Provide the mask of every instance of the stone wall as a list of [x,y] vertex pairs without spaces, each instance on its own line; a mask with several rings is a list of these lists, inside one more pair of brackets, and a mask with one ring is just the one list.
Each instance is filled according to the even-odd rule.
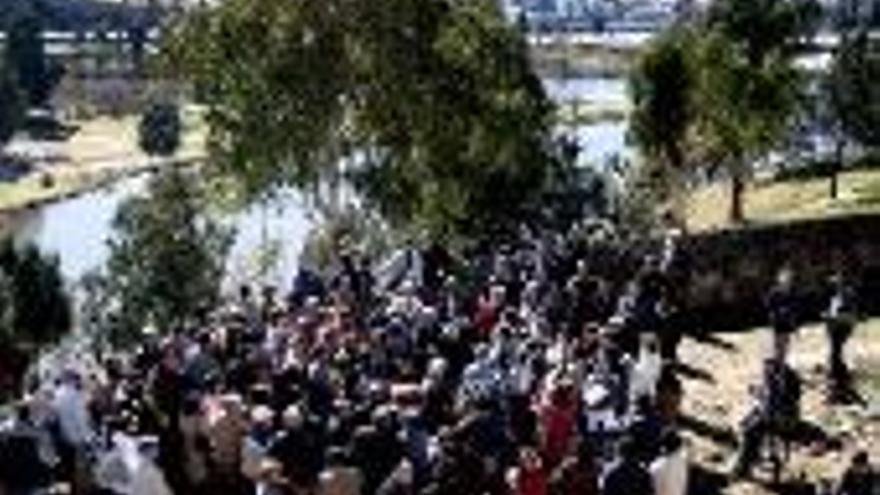
[[689,300],[696,318],[707,330],[745,328],[765,323],[764,296],[780,267],[789,266],[795,270],[798,286],[803,293],[810,318],[819,318],[824,306],[829,277],[838,267],[853,273],[865,311],[880,315],[880,215],[860,215],[811,221],[753,227],[694,235],[686,240],[685,246],[692,268],[692,281],[689,291]]

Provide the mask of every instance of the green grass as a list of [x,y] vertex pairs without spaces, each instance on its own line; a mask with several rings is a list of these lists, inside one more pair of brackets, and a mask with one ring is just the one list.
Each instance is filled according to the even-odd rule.
[[[745,195],[745,216],[749,223],[760,224],[822,218],[841,215],[880,213],[880,169],[867,169],[844,172],[839,177],[839,197],[832,201],[829,192],[829,178],[793,179],[782,181],[764,181],[750,184]],[[729,209],[729,185],[725,183],[716,183],[693,192],[689,198],[687,219],[689,228],[694,231],[701,231],[729,227],[728,215]]]

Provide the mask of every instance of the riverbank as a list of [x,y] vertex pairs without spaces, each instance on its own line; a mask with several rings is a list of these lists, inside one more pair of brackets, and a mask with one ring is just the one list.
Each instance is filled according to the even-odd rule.
[[[8,236],[17,214],[90,192],[122,179],[154,170],[169,162],[188,164],[198,163],[205,158],[204,146],[205,132],[198,114],[184,113],[184,131],[180,152],[171,159],[154,159],[139,150],[137,131],[138,118],[131,116],[116,119],[104,117],[76,124],[81,130],[68,141],[63,143],[51,143],[16,140],[10,147],[10,152],[30,157],[34,163],[33,171],[14,181],[0,183],[0,236]],[[47,154],[47,150],[55,156],[53,160],[41,160],[39,156]]]

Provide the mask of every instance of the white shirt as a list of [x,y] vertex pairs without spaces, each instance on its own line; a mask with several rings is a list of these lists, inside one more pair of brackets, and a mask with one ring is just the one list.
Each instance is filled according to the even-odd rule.
[[643,350],[640,354],[638,360],[634,365],[631,372],[630,385],[630,398],[634,400],[642,396],[654,397],[656,392],[656,386],[660,376],[662,368],[662,357],[657,353],[651,352]]
[[92,436],[91,424],[85,398],[82,392],[69,385],[63,385],[57,389],[55,400],[53,405],[58,418],[62,434],[69,443],[75,446],[81,446],[89,442]]
[[653,462],[650,467],[650,472],[653,479],[655,495],[686,495],[688,487],[688,473],[689,467],[686,449],[683,447],[670,455],[662,456]]

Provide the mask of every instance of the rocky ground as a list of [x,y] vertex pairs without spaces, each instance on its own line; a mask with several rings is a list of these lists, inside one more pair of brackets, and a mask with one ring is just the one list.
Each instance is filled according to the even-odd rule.
[[809,445],[797,445],[784,471],[782,483],[774,487],[768,467],[757,469],[752,481],[731,480],[727,475],[736,446],[736,429],[751,404],[749,387],[759,383],[762,357],[768,354],[769,331],[761,330],[739,334],[725,334],[700,340],[688,340],[682,347],[685,382],[684,424],[696,472],[692,493],[703,495],[718,493],[730,495],[749,495],[814,493],[804,488],[823,481],[836,479],[855,449],[868,449],[875,464],[880,464],[880,319],[862,323],[848,346],[848,359],[856,376],[856,387],[867,405],[859,406],[827,406],[825,399],[825,366],[827,346],[823,327],[813,326],[803,329],[792,344],[791,362],[804,380],[803,415],[810,424],[820,428],[826,440]]

